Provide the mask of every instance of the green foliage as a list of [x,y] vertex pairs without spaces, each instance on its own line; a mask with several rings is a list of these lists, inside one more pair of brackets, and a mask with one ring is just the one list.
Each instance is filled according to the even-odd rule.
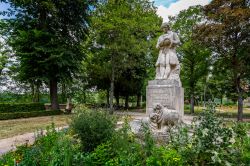
[[170,22],[174,30],[178,32],[180,38],[181,44],[177,49],[180,58],[181,66],[181,80],[185,89],[185,94],[189,97],[190,101],[190,109],[191,113],[194,113],[194,99],[198,86],[197,87],[198,82],[208,75],[209,69],[210,64],[211,66],[211,51],[202,45],[197,43],[193,38],[194,31],[194,27],[201,23],[203,21],[204,15],[202,12],[202,6],[192,6],[185,10],[182,10],[178,15],[174,17],[170,17]]
[[0,103],[0,113],[4,113],[19,112],[29,112],[41,110],[45,110],[45,107],[43,103],[26,103],[20,104],[22,103],[18,104],[20,103],[17,104],[13,103]]
[[[45,165],[52,166],[57,165],[72,166],[90,166],[94,165],[101,166],[130,166],[153,165],[160,166],[205,165],[215,165],[219,166],[230,165],[249,165],[250,153],[250,140],[247,131],[250,127],[248,123],[224,123],[221,119],[216,117],[213,107],[204,111],[192,124],[192,126],[186,126],[180,125],[170,129],[170,140],[167,144],[155,143],[154,138],[146,124],[142,129],[141,135],[135,135],[132,131],[129,124],[128,117],[125,118],[122,128],[114,130],[115,123],[112,118],[103,112],[95,111],[84,111],[73,119],[72,123],[77,125],[71,125],[71,127],[77,126],[77,130],[76,129],[57,132],[53,125],[47,129],[46,135],[42,132],[38,131],[36,140],[33,146],[25,145],[18,147],[16,151],[7,153],[0,158],[0,165],[12,165],[14,160],[19,161],[19,165],[32,166]],[[84,147],[87,143],[91,144],[92,151],[82,151]],[[83,144],[83,141],[78,139],[75,134],[76,130],[78,135],[85,136],[84,141],[88,141]],[[102,134],[101,129],[107,132]],[[106,128],[101,128],[102,123]],[[98,137],[98,140],[93,137]]]
[[182,160],[182,156],[180,156],[176,150],[172,149],[168,149],[165,147],[155,147],[152,152],[152,154],[148,159],[147,157],[146,165],[149,166],[153,166],[151,165],[158,166],[182,166],[183,164]]
[[1,0],[1,2],[9,3],[12,8],[8,9],[8,13],[0,13],[14,15],[11,19],[6,19],[5,21],[8,40],[7,44],[10,45],[13,50],[15,57],[18,62],[13,71],[16,72],[15,77],[16,80],[26,83],[38,85],[45,83],[50,86],[52,109],[58,109],[57,90],[57,86],[58,82],[71,81],[74,76],[78,71],[84,56],[81,43],[86,38],[90,23],[89,19],[91,7],[95,4],[95,0],[80,1],[60,0],[61,1],[53,0],[36,0],[32,1],[26,0]]
[[[187,128],[179,127],[177,135],[176,133],[172,133],[170,146],[177,150],[179,154],[183,157],[183,161],[185,164],[196,165],[232,165],[243,164],[243,160],[239,159],[242,157],[242,152],[243,144],[237,139],[246,136],[246,132],[242,126],[237,126],[240,124],[236,124],[232,127],[227,127],[222,119],[217,117],[213,105],[211,107],[203,111],[201,115],[196,119],[194,119],[193,124],[191,128]],[[193,131],[192,135],[188,134],[189,129]]]
[[78,165],[79,161],[73,156],[80,152],[80,147],[74,139],[69,135],[65,132],[57,132],[54,127],[53,123],[51,127],[47,127],[47,132],[45,136],[42,132],[37,132],[37,137],[35,142],[33,146],[25,145],[19,146],[16,151],[10,152],[6,154],[0,158],[0,165],[13,165],[14,161],[19,161],[19,166],[38,166],[43,165],[54,166],[56,165],[61,166],[65,166]]
[[77,136],[81,141],[83,151],[85,152],[89,152],[93,151],[96,147],[102,143],[107,141],[112,138],[112,137],[114,133],[116,124],[115,121],[114,117],[113,117],[105,112],[97,110],[96,111],[88,110],[84,110],[80,112],[72,119],[71,125],[70,125],[72,129]]
[[[89,166],[94,165],[100,166],[105,165],[111,165],[111,161],[115,162],[113,158],[115,158],[115,151],[113,151],[113,147],[111,142],[107,141],[109,142],[103,143],[95,148],[95,150],[83,159],[84,166],[85,165]],[[105,164],[105,163],[109,163],[110,164]]]
[[[4,68],[5,68],[8,61],[8,57],[7,53],[9,53],[9,49],[7,49],[6,45],[3,38],[1,36],[0,45],[0,76],[2,76],[2,72]],[[4,20],[3,22],[0,18],[0,34],[2,34],[2,29],[6,28],[2,25],[4,25]]]
[[16,119],[21,118],[37,117],[40,116],[46,116],[59,115],[63,113],[62,111],[58,110],[51,110],[47,111],[43,110],[35,110],[37,111],[27,112],[18,112],[4,113],[0,113],[0,120]]
[[111,0],[99,4],[93,13],[91,31],[89,39],[86,45],[90,49],[86,50],[88,53],[86,64],[86,72],[89,86],[104,90],[109,90],[113,81],[115,89],[111,88],[111,89],[116,97],[122,96],[126,97],[130,95],[141,95],[144,81],[147,77],[147,69],[154,66],[155,52],[155,45],[158,32],[160,28],[161,21],[162,21],[156,13],[156,9],[153,5],[153,3],[147,0],[130,0],[132,1],[117,0],[119,1]]
[[100,145],[92,152],[88,155],[84,157],[83,162],[84,160],[84,165],[105,165],[109,166],[124,165],[131,165],[136,166],[145,165],[146,157],[146,151],[142,148],[146,146],[147,145],[143,146],[141,144],[136,141],[135,136],[131,131],[131,129],[126,118],[122,128],[118,130],[110,140]]
[[250,50],[250,46],[248,41],[250,40],[249,34],[250,32],[250,21],[249,23],[250,12],[249,3],[245,0],[213,0],[203,8],[204,13],[206,17],[206,23],[203,23],[196,27],[196,32],[194,36],[197,40],[200,43],[206,47],[212,49],[216,58],[214,60],[218,63],[214,67],[218,69],[213,73],[219,72],[226,77],[226,90],[230,92],[230,96],[234,99],[238,100],[238,120],[242,120],[243,110],[243,99],[246,92],[248,88],[249,82],[249,71],[250,67],[249,62],[250,58],[249,54]]
[[243,157],[242,155],[242,160],[245,164],[246,165],[250,165],[250,137],[245,137],[244,140],[242,147],[243,152],[242,150]]

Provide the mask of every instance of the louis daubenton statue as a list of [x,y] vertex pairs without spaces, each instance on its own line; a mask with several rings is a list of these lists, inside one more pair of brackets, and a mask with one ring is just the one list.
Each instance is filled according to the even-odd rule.
[[158,58],[156,64],[156,79],[173,79],[178,81],[180,86],[181,86],[180,76],[180,66],[176,53],[176,47],[180,42],[180,41],[176,33],[171,31],[168,23],[163,23],[161,27],[164,32],[164,34],[159,37],[156,47],[160,50]]

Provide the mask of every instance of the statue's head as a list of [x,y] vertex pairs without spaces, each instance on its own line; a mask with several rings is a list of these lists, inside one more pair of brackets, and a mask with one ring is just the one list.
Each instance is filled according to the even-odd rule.
[[169,23],[165,22],[161,25],[161,29],[165,32],[169,31],[170,30],[170,26]]
[[154,108],[154,112],[158,113],[159,111],[163,109],[163,106],[161,104],[157,103],[158,104],[155,104]]

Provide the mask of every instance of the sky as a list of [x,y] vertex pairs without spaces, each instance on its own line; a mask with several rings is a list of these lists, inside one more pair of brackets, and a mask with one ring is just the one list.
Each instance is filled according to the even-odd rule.
[[155,4],[158,8],[157,10],[157,14],[162,17],[164,22],[167,22],[168,20],[168,16],[172,15],[170,16],[176,15],[182,10],[187,9],[191,6],[197,5],[201,5],[203,6],[208,4],[211,0],[154,0]]
[[[176,15],[177,14],[182,10],[186,9],[191,6],[196,5],[206,5],[212,0],[151,0],[154,1],[155,6],[157,6],[157,14],[163,18],[164,22],[168,21],[168,16],[172,15]],[[0,11],[6,10],[8,8],[8,4],[0,3]],[[4,17],[0,16],[0,19]]]

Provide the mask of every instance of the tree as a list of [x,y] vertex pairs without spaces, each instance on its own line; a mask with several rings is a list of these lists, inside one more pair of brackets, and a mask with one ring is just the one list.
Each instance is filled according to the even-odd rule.
[[182,11],[175,17],[170,17],[170,23],[172,24],[172,28],[178,33],[180,37],[181,45],[177,50],[178,55],[179,53],[181,64],[181,78],[184,87],[190,99],[190,112],[194,114],[194,99],[196,88],[198,81],[208,74],[210,63],[210,55],[211,55],[210,51],[201,45],[195,42],[193,38],[194,34],[194,27],[198,24],[203,20],[203,14],[202,16],[201,6],[194,6]]
[[2,72],[8,61],[8,57],[7,55],[10,51],[6,46],[6,42],[4,36],[4,31],[6,27],[5,28],[4,20],[3,22],[0,18],[0,35],[1,33],[0,42],[0,77],[2,74]]
[[[113,112],[113,100],[115,85],[121,84],[120,80],[130,80],[127,82],[122,82],[122,86],[126,86],[126,92],[128,93],[132,91],[129,87],[134,80],[140,80],[142,83],[145,76],[144,72],[147,65],[147,60],[145,59],[148,54],[148,49],[151,45],[151,42],[148,37],[155,38],[162,20],[156,15],[156,9],[150,1],[146,0],[129,0],[131,1],[123,0],[110,0],[99,4],[94,13],[92,20],[93,43],[92,44],[93,49],[99,53],[92,55],[91,53],[92,63],[93,61],[92,67],[97,70],[93,72],[98,80],[93,82],[102,82],[102,85],[98,83],[99,87],[109,88],[110,92],[109,96],[110,98],[110,111]],[[142,88],[136,90],[141,91]],[[106,84],[107,81],[109,85]]]
[[216,56],[216,61],[221,61],[221,65],[225,68],[231,71],[231,76],[233,81],[230,83],[233,85],[235,94],[237,94],[238,108],[238,119],[240,122],[243,118],[243,102],[244,88],[242,87],[244,80],[248,77],[248,73],[250,56],[249,52],[250,52],[250,12],[249,3],[247,3],[247,0],[212,0],[210,4],[204,7],[204,12],[206,16],[207,21],[197,27],[197,34],[196,38],[202,42],[206,46],[211,48]]
[[6,55],[6,49],[5,51],[1,42],[0,45],[0,77],[2,73],[2,71],[7,63],[7,59],[8,59]]
[[86,37],[89,25],[89,17],[91,6],[96,2],[92,0],[83,0],[79,1],[63,0],[59,1],[53,0],[46,0],[40,1],[36,0],[32,1],[28,0],[1,0],[1,2],[5,2],[10,4],[12,8],[10,11],[15,14],[15,17],[7,20],[10,28],[12,27],[9,33],[9,44],[15,52],[17,59],[20,63],[19,68],[19,76],[21,80],[26,80],[29,82],[34,82],[38,85],[41,81],[45,81],[49,86],[52,109],[59,109],[57,93],[57,88],[58,82],[66,79],[71,80],[74,74],[78,69],[84,57],[81,47],[81,43]]

